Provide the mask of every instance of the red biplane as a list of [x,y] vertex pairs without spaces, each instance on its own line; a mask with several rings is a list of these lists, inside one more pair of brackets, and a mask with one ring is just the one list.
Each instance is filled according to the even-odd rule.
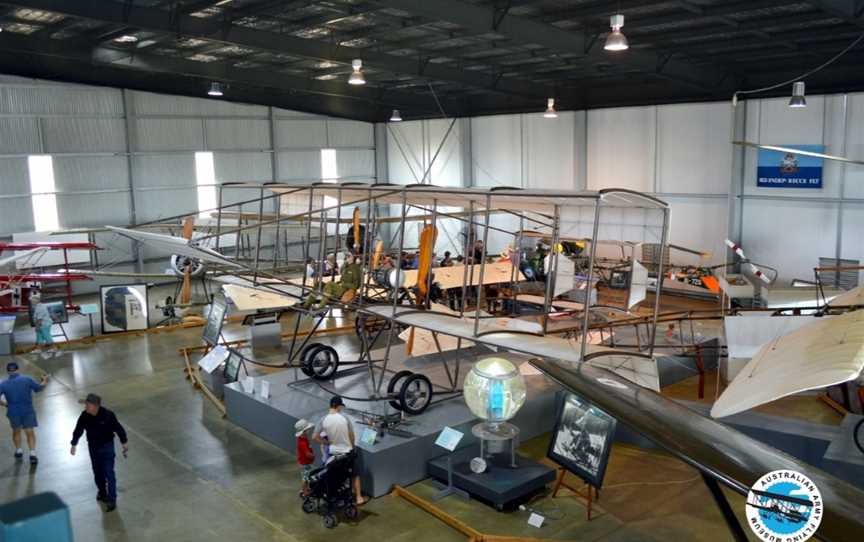
[[[0,256],[6,251],[14,251],[15,255],[5,258],[0,258],[0,268],[13,263],[17,263],[16,272],[9,274],[0,274],[0,313],[28,312],[29,296],[33,290],[47,291],[62,291],[65,295],[68,310],[78,310],[72,301],[72,281],[92,280],[87,274],[77,272],[73,273],[68,272],[69,250],[99,250],[95,244],[87,242],[34,242],[32,243],[0,243]],[[63,251],[64,268],[54,272],[35,272],[31,270],[43,269],[48,266],[39,266],[39,261],[47,251]],[[61,286],[57,287],[58,282]]]

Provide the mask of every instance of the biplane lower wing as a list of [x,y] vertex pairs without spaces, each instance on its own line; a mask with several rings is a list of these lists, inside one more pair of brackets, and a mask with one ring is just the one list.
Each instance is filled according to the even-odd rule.
[[717,418],[732,415],[781,398],[808,390],[819,389],[853,380],[859,376],[864,368],[864,311],[855,311],[827,318],[820,318],[764,345],[738,374],[714,404],[710,416]]
[[714,420],[703,416],[657,393],[634,386],[608,371],[585,364],[576,366],[548,360],[532,360],[532,364],[563,387],[587,400],[680,459],[739,493],[746,495],[752,485],[761,477],[771,471],[785,469],[799,472],[810,478],[820,490],[824,502],[822,523],[816,535],[820,539],[832,542],[858,540],[864,529],[864,492],[841,480]]
[[830,300],[827,304],[830,307],[864,306],[864,286],[858,286],[839,295]]
[[224,283],[222,288],[227,298],[241,311],[273,310],[289,308],[300,302],[302,298],[302,288],[286,283],[267,283],[266,288],[250,279],[243,276],[228,275],[214,276],[214,280]]
[[161,250],[169,254],[175,254],[208,262],[226,265],[237,268],[242,266],[214,250],[194,245],[194,240],[190,241],[184,238],[111,226],[106,226],[110,231],[145,244],[153,248]]
[[[474,335],[474,321],[470,318],[460,318],[454,315],[397,306],[394,314],[393,306],[367,306],[359,310],[405,325],[463,339],[488,346],[542,358],[563,360],[575,364],[580,362],[580,343],[555,336],[543,336],[509,327],[506,321],[510,318],[487,318],[482,320],[478,326],[477,335]],[[601,352],[605,354],[592,359],[589,364],[598,364],[638,385],[659,391],[659,376],[656,361],[624,352],[617,352],[593,345],[588,345],[588,352],[595,354]]]

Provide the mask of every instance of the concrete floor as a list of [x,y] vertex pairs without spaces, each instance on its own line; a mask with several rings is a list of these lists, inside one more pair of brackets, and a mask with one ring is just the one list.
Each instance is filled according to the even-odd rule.
[[[46,390],[38,396],[40,466],[36,469],[14,462],[9,426],[0,422],[0,499],[5,502],[41,491],[54,491],[69,505],[76,541],[203,541],[215,538],[272,541],[362,540],[429,541],[466,540],[461,534],[397,497],[383,497],[364,507],[358,522],[341,524],[335,531],[324,530],[319,517],[306,515],[300,510],[298,469],[290,455],[222,419],[217,410],[185,381],[177,348],[200,344],[201,327],[157,334],[114,338],[89,345],[64,349],[62,355],[48,361],[32,355],[17,357],[26,373],[36,375],[45,370],[53,376]],[[695,470],[664,454],[616,445],[613,450],[596,519],[586,522],[583,503],[575,497],[542,498],[530,506],[551,518],[541,530],[526,526],[527,512],[498,513],[476,501],[466,502],[450,497],[440,506],[474,528],[490,534],[569,540],[628,541],[673,539],[707,541],[731,539],[723,521]],[[69,456],[69,439],[81,406],[77,401],[90,391],[102,395],[107,406],[115,411],[130,435],[130,458],[118,457],[119,509],[106,515],[97,503],[85,447],[75,457]],[[537,439],[523,444],[522,452],[537,458],[545,457],[547,440]],[[408,489],[427,498],[435,491],[427,481]],[[743,498],[726,493],[743,522]],[[244,333],[239,326],[227,325],[226,335],[233,338]],[[28,340],[24,329],[18,342]]]

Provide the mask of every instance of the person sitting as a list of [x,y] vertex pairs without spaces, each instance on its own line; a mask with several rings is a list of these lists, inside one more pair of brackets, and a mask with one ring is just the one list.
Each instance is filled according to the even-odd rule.
[[362,281],[363,273],[362,266],[358,263],[356,258],[353,254],[349,254],[346,258],[342,271],[338,281],[334,280],[325,284],[323,288],[323,295],[319,300],[313,291],[304,302],[303,307],[309,310],[318,300],[318,308],[324,308],[329,301],[337,301],[350,302],[350,299],[345,301],[346,294],[355,293],[360,288]]
[[325,264],[325,275],[330,275],[330,276],[339,274],[340,270],[335,254],[331,254],[326,257]]
[[314,264],[314,260],[311,258],[307,258],[306,262],[305,273],[306,279],[314,279],[317,272]]
[[453,266],[453,260],[451,256],[451,252],[449,251],[445,251],[444,256],[441,261],[440,263],[440,267],[449,267]]

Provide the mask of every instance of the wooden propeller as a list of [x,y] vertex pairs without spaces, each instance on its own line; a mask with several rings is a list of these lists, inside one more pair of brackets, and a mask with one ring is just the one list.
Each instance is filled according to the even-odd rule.
[[[420,236],[420,243],[418,255],[418,263],[417,286],[418,290],[417,301],[418,305],[424,302],[429,294],[428,280],[432,266],[433,252],[437,236],[437,230],[432,224],[426,224],[423,229]],[[412,354],[414,338],[415,328],[412,326],[406,346],[406,351],[409,356]]]
[[[192,266],[191,263],[185,267],[181,295],[181,303],[186,304],[190,303],[191,299],[191,276]],[[191,240],[194,229],[194,218],[190,216],[185,219],[183,226],[183,238],[187,240]]]

